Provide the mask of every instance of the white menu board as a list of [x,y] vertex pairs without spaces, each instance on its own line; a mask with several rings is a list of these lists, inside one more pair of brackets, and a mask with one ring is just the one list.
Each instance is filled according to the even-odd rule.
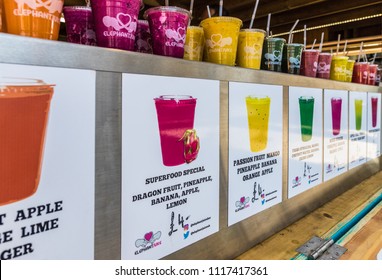
[[318,185],[322,182],[322,139],[323,135],[322,126],[322,90],[318,89],[297,87],[289,87],[289,153],[288,176],[288,197],[290,198]]
[[282,86],[230,82],[229,87],[229,171],[228,225],[231,225],[262,211],[282,201],[282,167],[283,99]]
[[380,153],[381,141],[381,93],[368,93],[367,108],[368,106],[367,131],[367,148],[368,160],[370,160],[378,157],[382,154]]
[[326,90],[325,88],[324,93],[324,172],[324,181],[327,181],[341,174],[345,173],[348,169],[348,91],[334,90]]
[[349,94],[349,170],[362,164],[366,162],[367,156],[367,137],[366,133],[367,127],[367,92],[354,92],[350,91]]
[[94,259],[94,218],[95,138],[95,71],[21,65],[0,64],[0,244],[0,259],[36,259],[41,260]]
[[123,74],[122,93],[122,253],[122,259],[159,259],[206,237],[218,231],[219,225],[219,102],[219,82],[210,80],[130,74]]

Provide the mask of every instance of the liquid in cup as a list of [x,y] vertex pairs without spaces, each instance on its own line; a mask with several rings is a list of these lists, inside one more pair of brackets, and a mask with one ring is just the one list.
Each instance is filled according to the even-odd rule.
[[331,102],[332,122],[332,133],[334,136],[339,135],[341,127],[341,120],[342,102],[342,98],[338,97],[335,97],[331,98]]
[[[154,99],[156,108],[160,138],[163,164],[166,166],[175,166],[183,164],[188,161],[186,153],[184,141],[185,134],[192,132],[195,133],[194,128],[194,120],[196,103],[196,99],[191,96],[175,95],[165,95]],[[196,158],[199,147],[198,141],[194,139],[189,139],[197,141],[197,147],[193,147],[194,157]]]
[[319,54],[319,50],[311,49],[306,49],[302,51],[301,65],[300,68],[300,75],[306,76],[309,77],[316,77],[317,75],[318,62]]
[[232,66],[235,66],[237,52],[238,40],[239,32],[243,22],[239,19],[234,17],[227,17],[223,16],[221,17],[214,17],[208,18],[203,20],[200,24],[204,31],[205,41],[205,53],[204,60],[208,62]]
[[203,59],[204,41],[204,31],[202,27],[194,26],[188,26],[186,35],[186,39],[184,49],[184,59],[189,60],[198,61],[202,61]]
[[363,103],[362,99],[356,99],[354,100],[355,110],[355,116],[356,130],[361,130],[362,122],[362,103]]
[[251,152],[259,152],[263,150],[267,147],[268,137],[268,129],[271,99],[269,97],[247,96],[246,99],[246,104],[248,119],[249,136]]
[[353,70],[355,62],[355,60],[350,60],[350,58],[347,62],[346,69],[346,76],[345,81],[347,82],[351,82],[352,80]]
[[138,16],[141,4],[141,0],[111,0],[107,1],[101,0],[91,0],[91,4],[95,25],[97,45],[101,47],[113,48],[132,51],[134,50],[136,29],[137,29],[137,24]]
[[318,58],[317,75],[318,78],[329,79],[330,77],[330,70],[332,58],[332,55],[329,53],[320,53]]
[[377,115],[378,109],[378,98],[376,97],[372,97],[371,99],[371,103],[372,111],[371,109],[372,119],[372,126],[373,128],[377,126],[377,119],[378,113]]
[[333,55],[332,60],[330,72],[330,79],[333,80],[346,82],[346,72],[347,62],[349,58],[350,57],[338,55]]
[[269,38],[265,38],[263,48],[262,60],[261,69],[266,70],[274,71],[278,72],[282,72],[282,62],[284,45],[286,41],[286,40],[282,38],[278,38],[268,37]]
[[282,66],[283,72],[291,74],[295,74],[298,75],[300,74],[301,56],[303,48],[303,44],[292,43],[290,44],[286,44],[284,45],[283,56]]
[[313,121],[314,103],[314,99],[313,97],[305,96],[301,96],[299,99],[300,120],[301,128],[301,138],[303,142],[305,142],[310,141],[312,137]]
[[237,54],[237,65],[241,67],[255,69],[260,69],[262,51],[264,39],[266,33],[264,30],[256,29],[242,29],[239,33],[238,41]]
[[67,41],[73,43],[81,44],[86,45],[96,45],[96,37],[92,11],[90,7],[82,6],[66,6],[63,10],[66,25]]
[[178,58],[183,58],[184,54],[184,48],[186,37],[187,28],[190,16],[189,11],[178,7],[168,6],[159,6],[147,10],[144,15],[145,19],[147,19],[149,23],[153,49],[153,54]]
[[368,80],[369,64],[366,62],[355,62],[353,69],[353,71],[352,82],[357,83],[363,84],[367,84]]
[[148,21],[146,20],[138,20],[137,25],[136,35],[135,44],[135,49],[133,49],[137,52],[153,54],[152,46],[152,43],[150,31]]
[[64,5],[64,0],[53,0],[49,1],[35,0],[3,0],[8,33],[19,35],[53,40],[57,40],[59,35],[61,13]]
[[45,138],[47,126],[51,99],[53,95],[53,86],[45,84],[41,81],[35,81],[31,83],[25,79],[17,81],[0,81],[0,179],[0,205],[4,205],[22,200],[31,196],[37,191],[40,179],[44,148]]
[[375,83],[378,69],[378,65],[376,64],[369,64],[368,80],[367,84],[369,85],[373,85],[374,87]]

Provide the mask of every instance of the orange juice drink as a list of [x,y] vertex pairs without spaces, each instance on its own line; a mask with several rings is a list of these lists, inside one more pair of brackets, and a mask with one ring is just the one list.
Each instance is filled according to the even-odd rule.
[[203,57],[204,41],[204,32],[202,27],[194,26],[188,26],[186,34],[186,39],[184,49],[184,59],[196,61],[202,61]]
[[249,136],[251,152],[259,152],[263,150],[267,147],[268,137],[268,125],[269,121],[270,105],[271,99],[268,97],[246,96],[246,103],[248,119]]
[[242,67],[256,69],[260,69],[262,49],[265,35],[267,33],[263,30],[257,29],[242,29],[239,33],[238,41],[237,58],[237,64]]
[[0,179],[0,206],[19,201],[33,195],[37,190],[40,178],[44,146],[50,103],[53,93],[53,86],[45,84],[41,80],[34,83],[27,83],[13,82],[9,83],[0,81]]
[[239,19],[234,17],[222,17],[214,17],[208,18],[203,20],[200,24],[204,31],[205,41],[205,48],[206,48],[204,60],[208,62],[233,66],[235,65],[239,32],[243,22]]
[[60,21],[61,14],[64,2],[63,0],[50,0],[46,1],[40,0],[3,0],[4,2],[5,14],[7,26],[7,32],[13,34],[40,38],[44,39],[57,40],[59,35]]

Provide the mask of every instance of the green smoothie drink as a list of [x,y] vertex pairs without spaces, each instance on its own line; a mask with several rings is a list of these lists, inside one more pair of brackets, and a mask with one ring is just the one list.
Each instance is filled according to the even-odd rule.
[[362,122],[362,99],[356,99],[354,100],[355,104],[355,114],[356,130],[361,130]]
[[302,96],[299,99],[300,117],[301,129],[301,133],[302,141],[305,142],[311,140],[312,136],[313,119],[314,103],[314,97]]

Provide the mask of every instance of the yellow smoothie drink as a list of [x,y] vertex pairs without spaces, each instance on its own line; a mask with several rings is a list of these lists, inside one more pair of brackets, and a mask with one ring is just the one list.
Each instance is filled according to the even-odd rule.
[[267,145],[268,137],[268,125],[269,121],[270,105],[271,99],[268,97],[246,96],[246,103],[248,118],[248,122],[250,146],[251,152],[259,152],[265,149]]
[[205,41],[205,48],[206,48],[204,60],[208,62],[233,66],[235,65],[239,32],[242,22],[240,19],[233,17],[213,17],[203,20],[200,24],[204,31]]
[[256,69],[260,69],[261,61],[262,50],[264,39],[266,33],[264,30],[256,29],[242,29],[239,33],[238,41],[237,58],[237,65],[241,67]]
[[355,60],[350,60],[350,58],[347,62],[346,69],[346,76],[345,81],[348,82],[352,82],[352,78],[353,70],[355,62]]
[[204,32],[202,27],[194,26],[188,26],[186,34],[186,39],[184,47],[184,59],[196,61],[202,61],[203,59],[204,41]]
[[330,72],[330,79],[333,80],[341,81],[345,82],[346,80],[346,72],[347,62],[349,58],[350,57],[338,55],[333,55],[331,63]]

